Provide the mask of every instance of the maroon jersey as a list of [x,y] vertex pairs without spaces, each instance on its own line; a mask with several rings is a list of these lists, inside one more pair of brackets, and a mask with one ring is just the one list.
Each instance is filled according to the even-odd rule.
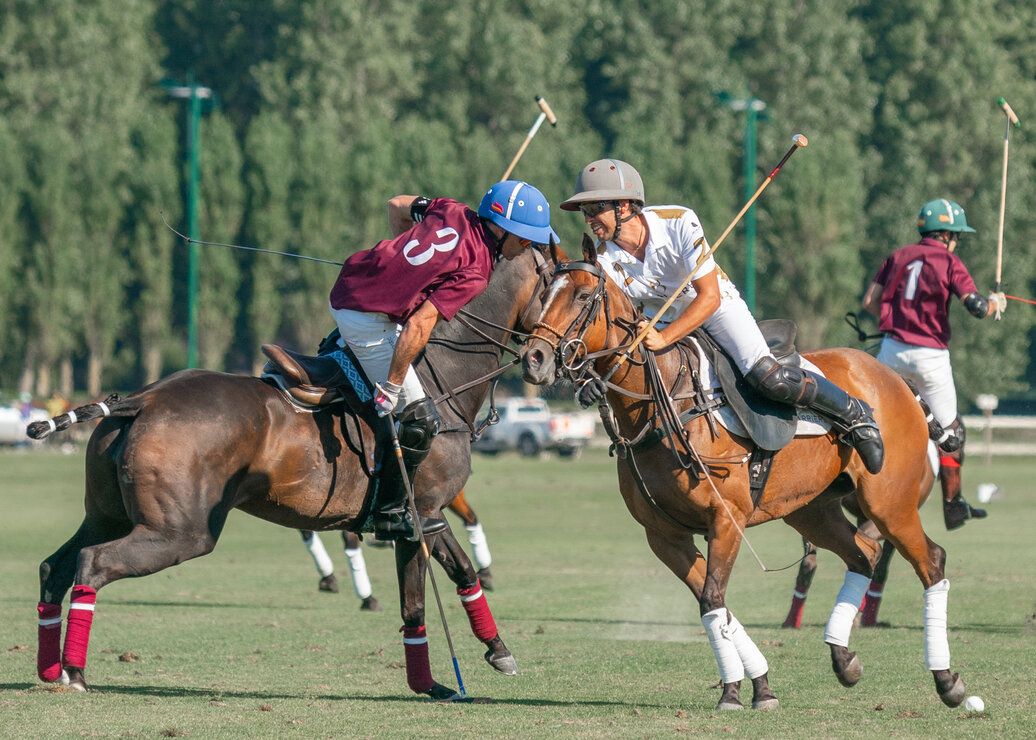
[[401,325],[428,299],[447,320],[486,289],[493,265],[490,243],[476,213],[463,204],[447,198],[436,198],[428,206],[423,220],[395,239],[381,241],[373,248],[356,253],[346,260],[330,294],[331,308],[383,313]]
[[933,348],[947,348],[951,333],[948,315],[951,296],[961,297],[976,291],[975,283],[961,260],[936,239],[925,237],[919,243],[899,248],[886,259],[873,282],[883,286],[879,328],[902,343]]

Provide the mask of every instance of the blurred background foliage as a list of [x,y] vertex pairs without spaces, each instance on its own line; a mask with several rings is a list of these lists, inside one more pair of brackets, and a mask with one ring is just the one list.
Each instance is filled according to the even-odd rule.
[[[715,240],[746,200],[745,152],[749,116],[729,101],[757,99],[766,105],[756,123],[754,181],[761,182],[800,132],[810,140],[756,204],[756,315],[796,319],[802,349],[859,343],[844,321],[889,251],[916,238],[915,217],[923,201],[946,196],[963,204],[977,232],[960,249],[981,290],[993,287],[1005,118],[994,101],[1003,95],[1026,122],[1036,100],[1036,6],[1020,0],[760,1],[754,0],[516,0],[503,6],[484,0],[178,0],[3,0],[0,25],[0,393],[84,395],[136,387],[186,365],[187,247],[163,223],[185,232],[187,105],[159,82],[196,82],[214,91],[200,122],[199,237],[339,260],[386,237],[385,201],[397,193],[444,195],[472,204],[503,173],[538,113],[533,97],[543,94],[558,116],[558,126],[542,128],[512,175],[537,185],[555,206],[554,225],[571,254],[578,246],[583,220],[557,209],[584,163],[606,155],[628,160],[642,172],[650,204],[680,203],[694,208]],[[263,254],[201,246],[198,303],[199,365],[255,373],[264,341],[310,351],[332,326],[326,302],[335,267]],[[955,308],[954,364],[963,409],[979,391],[1025,397],[1036,369],[1031,349],[1036,309],[1012,301],[1002,323],[979,322]],[[1022,298],[1036,295],[1036,225],[1029,216],[1036,148],[1024,128],[1011,131],[1003,290]],[[723,243],[717,261],[740,284],[747,268],[743,224]]]

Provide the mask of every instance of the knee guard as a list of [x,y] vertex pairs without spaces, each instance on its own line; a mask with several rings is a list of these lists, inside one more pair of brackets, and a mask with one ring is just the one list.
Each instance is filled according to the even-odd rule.
[[415,468],[427,457],[433,440],[440,430],[442,422],[433,400],[427,397],[407,405],[400,415],[399,440],[408,469],[412,466]]
[[772,357],[768,356],[760,359],[752,368],[746,377],[748,383],[772,400],[797,406],[806,406],[813,400],[816,393],[816,385],[812,378],[799,367],[781,365]]
[[959,414],[953,422],[946,427],[946,431],[956,438],[958,445],[956,449],[950,451],[940,448],[940,453],[941,457],[948,457],[960,464],[964,463],[964,445],[966,437],[966,428],[962,418]]

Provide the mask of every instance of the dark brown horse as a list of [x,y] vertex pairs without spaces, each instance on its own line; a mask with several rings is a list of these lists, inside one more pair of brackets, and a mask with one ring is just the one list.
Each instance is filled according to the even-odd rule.
[[[667,413],[652,387],[644,352],[638,346],[623,363],[618,353],[632,342],[638,315],[630,301],[597,264],[593,242],[584,239],[584,261],[559,265],[544,301],[544,311],[523,351],[523,372],[528,383],[546,384],[565,372],[573,379],[591,371],[604,378],[615,365],[602,414],[616,444],[620,490],[630,513],[645,529],[650,549],[696,596],[723,683],[718,709],[740,709],[739,686],[745,674],[754,682],[754,708],[769,709],[779,704],[769,688],[767,661],[741,625],[725,607],[725,591],[746,528],[781,518],[812,542],[841,556],[849,571],[825,632],[836,674],[844,685],[854,685],[862,674],[861,662],[848,648],[850,629],[881,547],[847,520],[841,508],[842,497],[855,494],[861,510],[913,566],[925,590],[925,657],[942,701],[952,707],[964,701],[964,681],[950,671],[946,622],[945,551],[926,536],[917,513],[928,435],[924,414],[901,378],[870,355],[850,349],[827,349],[806,355],[830,380],[871,405],[887,450],[884,466],[878,474],[870,474],[852,448],[838,441],[834,434],[796,438],[774,456],[769,478],[757,501],[752,498],[749,465],[754,444],[715,425],[709,409],[668,434],[658,432]],[[660,377],[680,413],[696,404],[688,390],[692,360],[675,345],[655,355]],[[707,559],[695,543],[696,534],[707,538]]]
[[[304,530],[360,530],[366,517],[364,501],[373,460],[373,437],[368,424],[336,405],[305,409],[263,379],[188,369],[175,373],[105,408],[95,404],[55,420],[58,428],[108,412],[92,434],[86,452],[85,518],[75,534],[41,564],[39,675],[48,682],[66,677],[72,686],[85,690],[86,654],[96,592],[117,579],[148,575],[212,551],[233,508],[284,526]],[[539,294],[551,266],[539,252],[531,251],[495,267],[489,287],[454,320],[438,325],[416,367],[426,390],[437,403],[445,425],[413,482],[417,508],[422,516],[434,516],[458,494],[470,474],[470,443],[476,417],[515,326],[529,327],[539,311]],[[395,550],[408,678],[410,689],[438,699],[456,698],[456,693],[431,679],[425,633],[425,561],[418,544],[400,539]],[[515,674],[517,665],[499,635],[471,563],[449,528],[429,540],[430,551],[457,587],[475,635],[487,645],[486,660],[500,673]],[[62,601],[71,588],[72,594],[63,652],[60,647]],[[53,429],[45,424],[35,430],[41,437]]]

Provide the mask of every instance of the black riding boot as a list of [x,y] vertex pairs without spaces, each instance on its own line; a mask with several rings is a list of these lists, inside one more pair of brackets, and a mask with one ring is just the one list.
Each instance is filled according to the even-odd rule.
[[[401,538],[416,539],[411,512],[407,500],[401,468],[392,444],[392,417],[384,417],[378,422],[385,425],[377,432],[377,443],[380,448],[375,478],[371,483],[377,487],[373,515],[375,536],[383,541]],[[408,405],[400,416],[399,440],[408,481],[412,483],[420,465],[427,456],[433,439],[439,428],[440,420],[431,400],[426,398]],[[431,518],[421,516],[420,528],[426,536],[442,531],[447,525],[444,518]]]
[[944,521],[947,531],[959,528],[968,520],[972,518],[984,518],[988,515],[985,510],[971,507],[961,494],[961,475],[959,466],[942,464],[940,468],[940,482],[943,493],[943,507]]
[[794,366],[779,365],[771,356],[760,360],[745,377],[748,382],[773,400],[788,403],[815,411],[833,423],[856,450],[868,471],[873,474],[880,472],[884,457],[884,448],[880,433],[869,408],[863,401],[851,396],[826,378]]

